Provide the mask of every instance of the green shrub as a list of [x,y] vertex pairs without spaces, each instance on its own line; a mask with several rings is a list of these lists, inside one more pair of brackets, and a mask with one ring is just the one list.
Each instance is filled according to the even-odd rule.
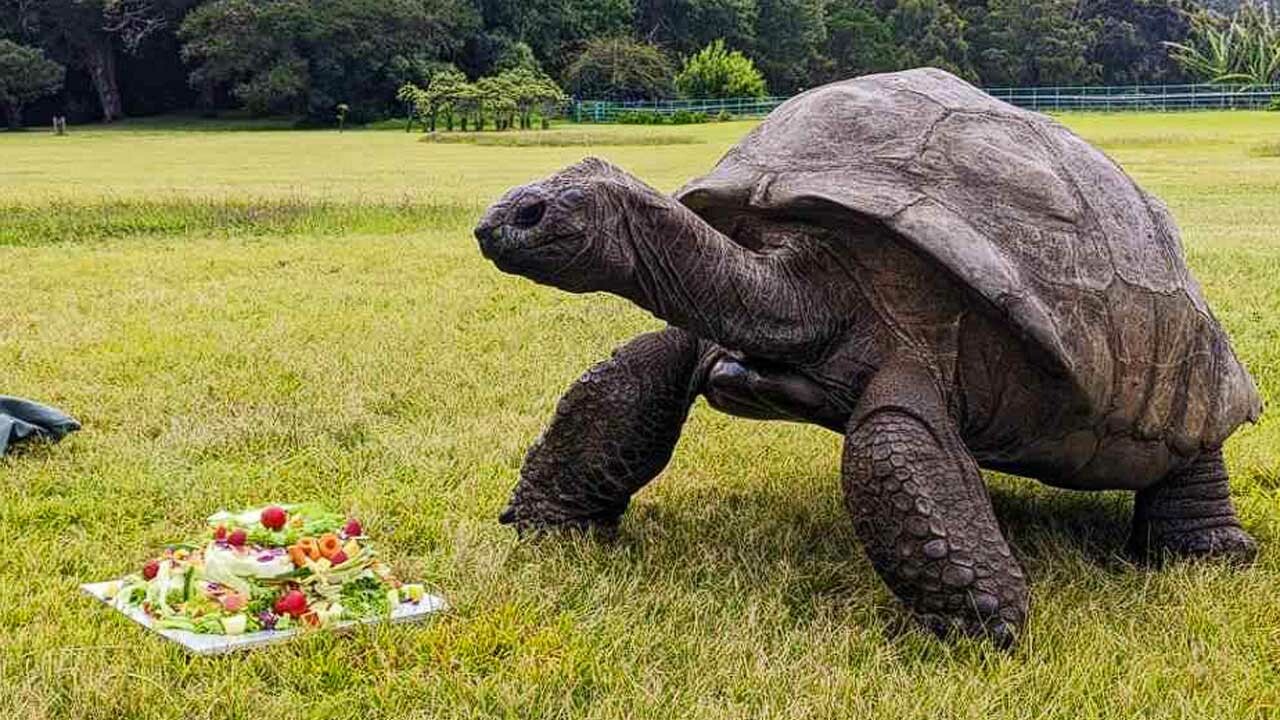
[[664,115],[652,110],[626,110],[616,114],[615,121],[621,124],[654,125],[664,124],[667,119]]
[[765,81],[751,60],[738,51],[729,51],[719,38],[685,61],[675,80],[677,88],[685,97],[707,98],[763,97],[766,93]]
[[1186,43],[1164,42],[1172,58],[1191,74],[1214,83],[1242,83],[1248,85],[1265,85],[1280,81],[1280,18],[1273,14],[1266,3],[1242,2],[1229,19],[1213,14],[1199,14],[1192,16],[1191,31]]
[[676,125],[707,123],[711,117],[704,111],[692,111],[681,109],[672,113],[669,119],[671,124]]
[[733,115],[726,110],[721,110],[717,115],[715,119],[719,122],[725,122],[733,120]]
[[706,112],[683,109],[679,109],[667,115],[653,110],[625,110],[615,115],[615,122],[621,124],[654,125],[668,124],[675,125],[697,124],[709,122],[711,118]]
[[1267,109],[1271,111],[1280,111],[1280,94],[1272,97],[1271,101]]

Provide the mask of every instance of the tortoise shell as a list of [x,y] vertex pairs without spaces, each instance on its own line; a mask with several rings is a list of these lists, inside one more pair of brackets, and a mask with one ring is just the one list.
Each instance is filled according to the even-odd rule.
[[1066,377],[1087,408],[1100,435],[1164,441],[1184,455],[1219,445],[1240,423],[1257,420],[1262,407],[1255,384],[1238,360],[1186,265],[1177,229],[1165,205],[1141,189],[1115,162],[1052,119],[999,101],[947,72],[927,68],[862,77],[813,89],[782,104],[719,161],[710,173],[686,185],[676,197],[721,231],[733,236],[734,216],[839,218],[846,213],[872,219],[965,285],[1023,340],[1036,363]]

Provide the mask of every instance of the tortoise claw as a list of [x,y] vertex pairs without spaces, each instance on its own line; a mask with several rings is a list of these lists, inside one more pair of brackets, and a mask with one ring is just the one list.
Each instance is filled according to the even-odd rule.
[[1015,647],[1020,633],[1018,625],[1003,618],[993,617],[984,619],[951,617],[937,614],[928,613],[916,615],[917,621],[926,629],[941,640],[948,640],[957,636],[963,636],[990,642],[996,649],[1008,651]]
[[513,525],[516,521],[516,511],[514,506],[509,505],[498,515],[498,522],[503,525]]

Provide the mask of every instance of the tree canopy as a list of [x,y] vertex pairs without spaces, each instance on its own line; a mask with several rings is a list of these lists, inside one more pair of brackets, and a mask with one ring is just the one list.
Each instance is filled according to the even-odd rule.
[[[0,0],[0,39],[41,50],[46,58],[66,67],[65,96],[55,104],[79,119],[113,119],[130,112],[241,107],[260,113],[293,113],[332,124],[337,104],[348,104],[353,123],[402,111],[396,92],[408,82],[425,89],[443,66],[461,74],[476,94],[456,102],[458,108],[482,107],[487,101],[477,82],[519,69],[541,74],[576,97],[631,100],[727,92],[723,85],[693,79],[704,74],[713,47],[722,67],[750,65],[772,94],[785,95],[847,76],[924,65],[939,66],[985,86],[1163,82],[1268,76],[1277,0]],[[46,117],[56,102],[35,100],[29,112]],[[756,86],[748,81],[740,92],[755,93]]]
[[625,38],[603,38],[589,41],[583,50],[568,67],[564,74],[566,86],[573,95],[580,97],[619,100],[653,100],[671,97],[674,93],[672,64],[658,47]]
[[21,126],[22,108],[26,103],[56,92],[63,83],[65,67],[47,58],[41,50],[21,45],[8,40],[0,40],[0,104],[5,111],[8,125],[11,129]]

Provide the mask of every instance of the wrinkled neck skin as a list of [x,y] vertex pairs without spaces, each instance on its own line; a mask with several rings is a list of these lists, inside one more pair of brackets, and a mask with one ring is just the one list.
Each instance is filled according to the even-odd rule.
[[829,302],[815,290],[823,285],[795,271],[805,251],[798,248],[780,248],[768,253],[757,253],[726,237],[676,200],[645,187],[638,197],[629,192],[612,228],[595,239],[607,246],[601,258],[610,267],[598,277],[607,281],[594,288],[623,296],[669,323],[727,348],[753,356],[786,362],[815,357],[833,333]]

